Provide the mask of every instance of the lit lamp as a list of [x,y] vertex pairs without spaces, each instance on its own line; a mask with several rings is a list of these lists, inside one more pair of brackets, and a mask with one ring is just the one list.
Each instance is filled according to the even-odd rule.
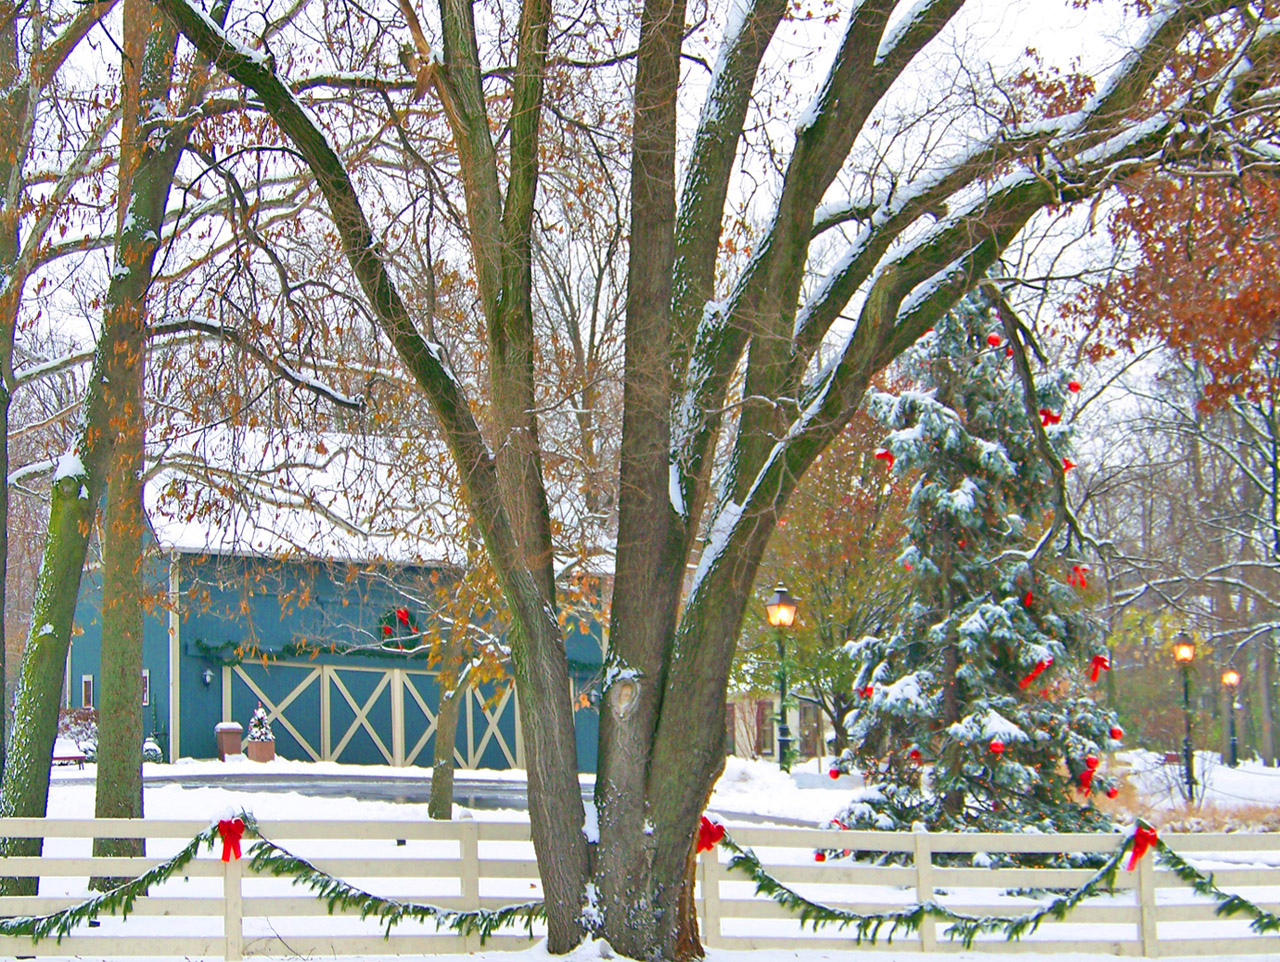
[[798,604],[783,583],[779,582],[766,606],[766,613],[769,624],[776,629],[776,637],[778,662],[779,706],[778,745],[779,766],[784,771],[790,771],[790,755],[792,739],[787,722],[786,698],[787,694],[787,680],[785,662],[785,646],[783,629],[793,626]]
[[1195,644],[1191,635],[1183,628],[1176,636],[1174,643],[1174,659],[1182,669],[1183,681],[1185,731],[1183,748],[1185,775],[1189,801],[1194,800],[1196,783],[1193,764],[1192,733],[1192,726],[1190,700],[1190,668],[1195,656]]
[[1236,723],[1236,696],[1241,677],[1238,671],[1229,666],[1223,673],[1221,677],[1222,684],[1228,689],[1229,701],[1229,766],[1233,768],[1238,767],[1238,747]]

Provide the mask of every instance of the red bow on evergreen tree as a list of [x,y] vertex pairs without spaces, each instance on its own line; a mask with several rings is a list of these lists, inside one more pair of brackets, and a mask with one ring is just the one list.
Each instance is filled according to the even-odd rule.
[[1053,657],[1048,657],[1037,662],[1028,675],[1019,681],[1019,688],[1025,689],[1031,685],[1037,677],[1053,664]]
[[1095,655],[1092,659],[1091,664],[1090,681],[1095,683],[1099,680],[1100,672],[1104,670],[1109,671],[1111,666],[1108,658],[1103,655]]

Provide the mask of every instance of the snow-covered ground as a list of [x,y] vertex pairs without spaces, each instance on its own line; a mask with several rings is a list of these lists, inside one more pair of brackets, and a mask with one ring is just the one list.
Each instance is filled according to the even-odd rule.
[[[217,818],[229,809],[245,808],[261,819],[350,819],[364,821],[425,821],[426,805],[344,798],[318,798],[295,792],[254,791],[253,786],[185,787],[168,779],[238,773],[306,778],[325,775],[355,780],[372,777],[399,779],[421,778],[424,772],[417,770],[278,761],[261,765],[238,760],[230,763],[184,761],[174,765],[146,765],[148,779],[165,778],[147,785],[145,805],[149,818]],[[829,779],[824,766],[810,762],[788,775],[768,763],[730,759],[709,805],[731,828],[748,816],[825,824],[862,784],[855,776]],[[1280,771],[1249,762],[1233,770],[1204,757],[1198,759],[1198,773],[1207,786],[1207,802],[1223,811],[1237,805],[1255,814],[1259,805],[1280,806]],[[1152,809],[1179,805],[1175,784],[1181,768],[1164,765],[1159,757],[1142,753],[1124,753],[1107,762],[1131,770],[1143,799]],[[49,806],[50,817],[83,817],[93,815],[92,764],[81,770],[74,766],[56,767]],[[748,952],[708,950],[709,962],[843,962],[866,957],[867,952],[792,949]],[[465,957],[472,962],[544,962],[550,957],[543,946],[516,953],[481,953]],[[509,783],[523,779],[520,771],[458,772],[460,782],[489,781]],[[609,948],[602,943],[590,943],[571,955],[571,962],[591,962],[612,957]],[[467,812],[479,820],[523,821],[526,814],[511,810]],[[1007,958],[1009,954],[973,951],[947,957],[978,962]],[[877,949],[875,957],[886,962],[920,958],[918,953]],[[1054,957],[1073,962],[1099,957],[1092,952]],[[459,962],[450,956],[438,956],[439,962]],[[1218,956],[1243,960],[1246,956]]]

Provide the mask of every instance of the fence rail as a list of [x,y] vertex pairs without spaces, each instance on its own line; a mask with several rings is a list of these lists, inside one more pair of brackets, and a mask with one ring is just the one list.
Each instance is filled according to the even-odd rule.
[[[0,954],[14,956],[221,956],[234,961],[248,955],[348,956],[469,952],[479,948],[478,938],[437,930],[433,924],[400,924],[386,939],[377,922],[329,910],[327,904],[281,878],[255,876],[244,861],[220,862],[217,850],[202,855],[136,905],[128,920],[105,916],[97,927],[78,929],[59,942],[0,937]],[[1093,873],[1080,869],[959,867],[945,864],[953,853],[1114,853],[1118,835],[1061,835],[870,833],[746,827],[733,830],[739,844],[752,847],[772,876],[818,902],[862,913],[895,910],[930,898],[964,914],[1016,915],[1031,911],[1055,890],[1075,889]],[[496,908],[542,895],[527,824],[461,820],[452,822],[263,821],[261,834],[337,877],[383,896],[461,909]],[[1114,891],[1088,899],[1061,922],[1049,922],[1017,943],[996,935],[984,937],[974,947],[987,951],[1155,956],[1248,954],[1280,951],[1280,937],[1254,935],[1244,921],[1218,920],[1213,903],[1194,894],[1178,877],[1155,867],[1148,855],[1135,872],[1118,874]],[[91,876],[136,876],[173,855],[209,823],[188,820],[0,819],[0,837],[44,837],[44,856],[0,858],[0,877],[40,876],[39,895],[0,897],[0,916],[39,916],[76,905],[86,897]],[[851,949],[854,939],[836,928],[803,929],[785,908],[754,894],[754,883],[726,867],[719,849],[700,856],[697,894],[705,943],[719,948]],[[1175,850],[1213,873],[1219,888],[1244,895],[1267,911],[1280,912],[1280,834],[1162,835]],[[918,932],[893,937],[892,949],[953,953],[962,947],[945,936],[946,924],[927,920]],[[93,837],[146,839],[146,858],[92,858]],[[815,864],[815,849],[894,853],[901,864],[883,865],[839,859]],[[522,930],[490,937],[486,949],[526,947],[531,937]]]

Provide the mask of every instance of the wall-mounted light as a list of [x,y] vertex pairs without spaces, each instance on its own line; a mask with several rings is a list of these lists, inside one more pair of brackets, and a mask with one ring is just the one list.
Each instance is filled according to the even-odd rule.
[[210,668],[206,667],[201,673],[201,677],[203,684],[207,687],[211,686],[214,677],[214,673]]

